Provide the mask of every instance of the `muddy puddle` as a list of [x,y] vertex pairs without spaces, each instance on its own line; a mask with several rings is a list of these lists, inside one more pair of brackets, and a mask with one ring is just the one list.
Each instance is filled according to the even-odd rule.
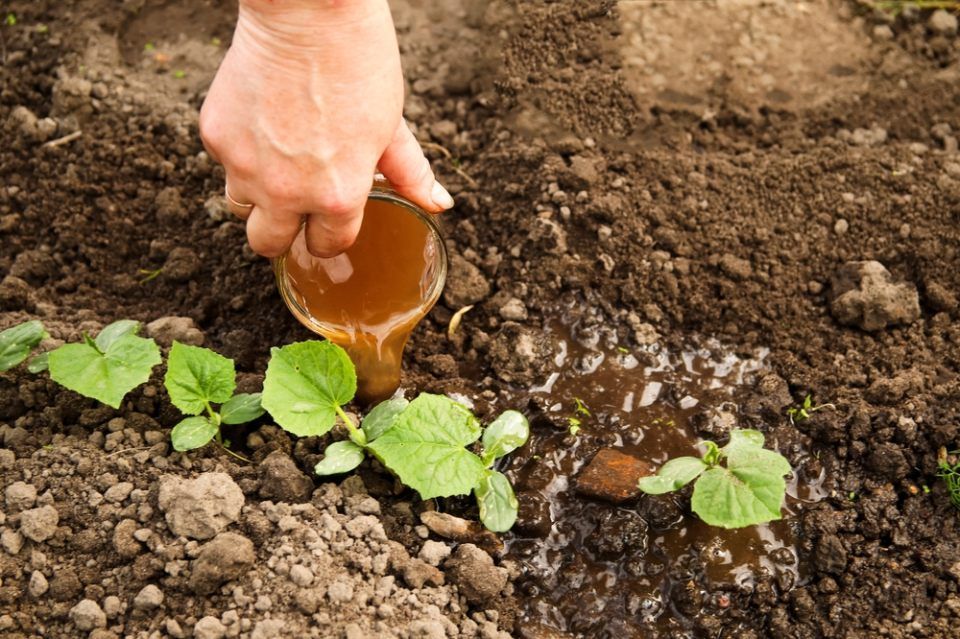
[[795,549],[796,518],[791,517],[805,504],[823,497],[823,476],[803,483],[789,477],[785,520],[732,532],[709,527],[689,513],[689,497],[642,496],[615,504],[577,494],[577,475],[603,448],[614,448],[657,467],[672,456],[699,455],[697,431],[722,432],[737,421],[737,395],[763,368],[763,351],[748,360],[725,354],[716,344],[682,353],[667,353],[654,346],[630,351],[617,345],[615,335],[556,324],[550,328],[562,344],[551,374],[527,396],[534,409],[532,440],[505,468],[517,488],[522,513],[508,544],[508,556],[520,564],[523,574],[519,584],[526,605],[523,627],[559,630],[580,637],[693,637],[699,616],[728,621],[715,636],[736,636],[737,623],[729,620],[760,586],[787,590],[806,578]]

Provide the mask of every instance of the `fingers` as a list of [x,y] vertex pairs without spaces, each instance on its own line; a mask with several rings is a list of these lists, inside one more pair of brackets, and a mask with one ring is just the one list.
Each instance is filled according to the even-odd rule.
[[306,244],[309,252],[313,255],[326,258],[333,257],[348,249],[354,242],[360,230],[363,218],[365,201],[353,210],[335,215],[325,214],[312,214],[307,217],[306,228]]
[[228,210],[242,220],[247,220],[250,216],[254,208],[253,200],[248,197],[243,195],[245,191],[239,188],[230,180],[229,175],[225,185],[225,197]]
[[419,143],[404,121],[402,119],[393,139],[383,154],[378,165],[380,170],[399,194],[411,200],[428,211],[437,212],[451,208],[454,204],[453,199],[443,186],[436,180],[429,163],[424,155]]
[[259,206],[254,206],[246,222],[246,229],[248,241],[252,250],[256,253],[268,258],[272,258],[280,256],[290,247],[300,228],[302,219],[300,215],[281,214]]

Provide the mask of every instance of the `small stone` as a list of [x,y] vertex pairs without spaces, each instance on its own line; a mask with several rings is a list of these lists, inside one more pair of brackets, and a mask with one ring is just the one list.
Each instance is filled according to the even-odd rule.
[[174,340],[190,345],[199,346],[204,343],[204,335],[195,325],[192,318],[176,316],[166,316],[148,323],[145,327],[145,331],[148,337],[154,338],[161,346],[171,346]]
[[835,222],[834,227],[834,233],[839,236],[845,235],[849,228],[849,224],[846,219],[840,218]]
[[456,310],[468,305],[472,305],[486,298],[490,293],[490,284],[478,267],[473,264],[457,253],[451,253],[449,261],[449,267],[444,296],[444,301],[449,308]]
[[891,27],[887,25],[876,25],[873,30],[873,35],[875,39],[882,41],[886,41],[890,40],[894,37],[894,33]]
[[29,539],[36,542],[43,542],[50,538],[55,534],[59,520],[59,514],[53,506],[47,505],[39,508],[24,511],[21,516],[20,532]]
[[253,543],[245,537],[236,533],[224,532],[203,546],[191,566],[190,587],[193,592],[203,595],[213,593],[222,583],[239,578],[253,566],[255,555]]
[[412,588],[417,589],[421,588],[428,584],[435,586],[443,585],[445,580],[444,575],[439,569],[419,559],[410,559],[402,566],[401,573],[405,582]]
[[919,296],[915,286],[909,283],[894,283],[888,270],[877,261],[858,262],[848,262],[832,277],[830,310],[833,317],[841,324],[858,326],[867,331],[877,331],[892,325],[911,324],[920,317]]
[[424,542],[418,555],[419,558],[432,566],[437,566],[451,554],[452,550],[447,544],[433,540],[429,540]]
[[28,587],[28,591],[32,597],[39,598],[45,594],[49,589],[49,584],[44,574],[38,570],[34,570],[31,576]]
[[285,626],[285,622],[279,619],[266,619],[258,622],[251,633],[250,639],[278,639],[282,637]]
[[330,584],[327,590],[327,595],[330,600],[335,603],[345,603],[353,600],[354,591],[354,587],[352,582],[345,579],[339,579]]
[[148,584],[135,596],[133,604],[134,608],[138,610],[149,611],[158,608],[163,602],[164,596],[161,590],[155,584]]
[[24,543],[23,535],[16,531],[9,529],[5,529],[0,535],[0,542],[6,552],[12,555],[17,555],[20,551]]
[[113,595],[105,597],[103,604],[103,609],[109,620],[110,619],[114,619],[121,613],[122,603],[118,596]]
[[599,451],[576,478],[576,491],[582,495],[615,503],[620,503],[640,495],[638,484],[640,478],[653,474],[649,465],[645,462],[614,448],[604,448]]
[[132,519],[123,519],[114,528],[112,539],[113,547],[120,556],[124,558],[133,558],[140,554],[142,548],[139,542],[135,539],[134,534],[138,527],[138,523]]
[[517,298],[512,298],[499,308],[499,315],[505,320],[510,321],[523,321],[527,319],[528,315],[527,310],[522,301]]
[[106,615],[100,607],[95,601],[88,599],[84,599],[73,607],[69,613],[69,618],[80,631],[90,631],[96,628],[102,628],[106,627],[107,621]]
[[185,635],[181,626],[177,620],[169,617],[165,622],[164,626],[167,634],[174,639],[183,639]]
[[948,36],[955,36],[958,31],[958,19],[956,15],[943,9],[938,9],[932,13],[928,21],[928,26],[931,32],[939,35]]
[[115,503],[121,503],[128,498],[134,487],[133,483],[128,482],[121,482],[112,486],[104,493],[104,497],[108,502]]
[[199,620],[193,627],[193,639],[224,639],[227,630],[226,627],[222,624],[218,618],[211,616],[206,616]]
[[231,523],[237,520],[245,500],[242,491],[228,474],[219,472],[203,473],[193,480],[186,480],[173,476],[165,476],[160,479],[158,502],[160,508],[165,514],[167,525],[173,533],[200,540],[210,539]]
[[461,593],[471,604],[482,605],[497,597],[507,584],[508,574],[506,569],[495,566],[492,558],[485,552],[473,544],[461,544],[456,550],[451,558],[447,560],[445,566],[452,581],[458,585]]
[[611,227],[606,225],[599,225],[597,233],[598,240],[602,242],[607,240],[611,237],[613,232]]
[[424,511],[420,516],[420,520],[436,535],[462,543],[472,543],[491,553],[498,554],[503,550],[503,543],[497,535],[486,529],[478,522],[464,519],[445,513],[441,513],[434,511]]
[[720,259],[719,264],[722,271],[730,277],[737,279],[748,279],[752,274],[752,266],[749,260],[743,259],[730,254],[724,254]]
[[182,204],[182,198],[179,188],[174,186],[170,186],[161,190],[157,195],[155,199],[155,204],[157,217],[160,222],[166,224],[176,224],[187,219],[189,213]]
[[268,595],[263,594],[259,596],[254,604],[255,609],[261,612],[266,612],[270,610],[273,606],[272,601]]
[[27,509],[32,507],[36,501],[37,495],[36,488],[32,485],[21,481],[17,481],[9,485],[5,491],[5,498],[7,507],[11,510],[15,512]]
[[269,454],[260,465],[258,471],[260,482],[260,495],[265,499],[282,502],[293,503],[300,503],[310,500],[314,487],[313,481],[297,467],[296,463],[285,453],[281,451],[274,451]]
[[303,587],[307,587],[313,582],[314,576],[310,569],[302,565],[298,564],[290,567],[289,577],[292,582],[297,585]]

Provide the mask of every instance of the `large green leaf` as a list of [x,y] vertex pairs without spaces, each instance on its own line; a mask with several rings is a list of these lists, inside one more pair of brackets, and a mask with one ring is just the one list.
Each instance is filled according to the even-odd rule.
[[475,490],[479,511],[480,518],[486,528],[495,532],[506,532],[513,526],[517,518],[519,504],[508,478],[500,472],[488,471]]
[[223,424],[241,424],[249,422],[262,416],[265,412],[261,404],[262,397],[260,393],[241,393],[233,396],[221,406],[220,413]]
[[405,410],[409,403],[404,397],[396,397],[377,404],[363,419],[361,425],[368,442],[374,440],[392,427],[401,413]]
[[733,431],[730,443],[723,449],[726,459],[726,468],[716,467],[704,472],[697,481],[692,496],[692,509],[708,524],[728,528],[738,528],[781,519],[781,509],[786,487],[784,476],[792,472],[788,461],[778,453],[762,448],[763,438],[755,431],[747,431],[742,435],[737,435],[738,431]]
[[530,430],[528,421],[525,416],[515,410],[508,410],[503,413],[485,429],[482,438],[482,443],[484,451],[483,460],[488,467],[493,461],[510,453],[525,444],[529,437]]
[[645,493],[657,495],[681,489],[696,478],[708,468],[707,464],[695,457],[678,457],[670,460],[663,465],[655,475],[644,477],[639,480],[639,489]]
[[348,472],[359,466],[365,457],[364,449],[353,442],[348,440],[331,443],[324,451],[324,457],[315,467],[315,472],[319,475],[330,475]]
[[118,339],[126,335],[135,335],[139,332],[140,323],[134,320],[125,319],[116,321],[103,328],[97,336],[95,342],[96,347],[103,353]]
[[36,320],[32,320],[12,327],[0,332],[0,372],[7,371],[25,360],[29,354],[47,335],[42,323]]
[[169,353],[164,384],[174,405],[184,413],[190,415],[197,415],[203,412],[208,403],[223,403],[230,399],[235,388],[235,370],[233,361],[209,349],[187,345],[175,341]]
[[469,494],[478,484],[486,471],[481,459],[464,448],[480,438],[481,430],[475,417],[465,407],[444,396],[421,394],[403,412],[392,427],[369,445],[368,449],[406,485],[417,491],[423,499],[444,496]]
[[50,353],[48,363],[51,378],[62,386],[118,409],[123,397],[131,390],[148,380],[153,367],[162,362],[159,348],[153,340],[136,336],[128,333],[112,341],[106,351],[100,351],[92,340],[87,339],[84,343],[65,344]]
[[356,376],[353,364],[344,350],[331,342],[307,341],[272,349],[264,383],[262,404],[282,428],[298,436],[322,435],[334,426],[336,415],[336,408],[349,402],[356,393]]
[[171,433],[171,439],[174,449],[182,452],[202,447],[211,441],[218,431],[218,426],[205,416],[192,416],[184,419],[175,426]]

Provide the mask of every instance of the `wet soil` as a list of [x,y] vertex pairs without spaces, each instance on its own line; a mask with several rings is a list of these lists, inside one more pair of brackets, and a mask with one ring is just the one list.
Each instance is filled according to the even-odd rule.
[[[442,219],[453,266],[444,298],[414,333],[406,355],[405,388],[460,394],[485,417],[547,380],[559,348],[554,321],[602,327],[635,356],[648,346],[677,355],[710,338],[746,360],[766,348],[765,370],[731,396],[708,394],[693,410],[730,410],[741,424],[758,428],[803,470],[803,453],[818,455],[830,492],[789,520],[799,574],[791,583],[753,569],[755,588],[722,607],[709,570],[695,584],[699,616],[676,608],[656,618],[669,637],[955,637],[960,619],[960,522],[935,474],[938,447],[957,447],[960,411],[958,302],[960,227],[960,38],[932,27],[930,12],[908,12],[892,20],[846,0],[799,2],[397,2],[394,8],[408,79],[406,114],[459,205]],[[222,173],[201,150],[195,113],[231,31],[230,3],[153,0],[126,3],[82,2],[9,2],[18,24],[3,27],[0,75],[0,328],[33,317],[44,319],[54,339],[73,339],[118,318],[189,317],[207,344],[234,358],[249,390],[257,389],[270,346],[310,336],[283,308],[268,265],[243,247],[243,230],[221,207]],[[155,477],[141,465],[107,457],[118,448],[142,448],[147,432],[164,432],[176,422],[156,379],[118,412],[105,411],[20,371],[0,376],[0,420],[4,447],[16,453],[3,481],[30,481],[59,508],[61,536],[79,538],[74,545],[47,542],[1,556],[0,623],[8,636],[87,636],[70,625],[68,610],[83,598],[133,600],[145,583],[161,583],[166,593],[164,612],[118,612],[100,637],[162,632],[168,617],[188,629],[203,615],[228,612],[230,597],[191,595],[148,554],[128,559],[117,555],[106,530],[139,513],[74,509],[75,496],[92,489],[101,468],[148,492]],[[544,568],[504,562],[519,587],[483,604],[432,598],[441,632],[471,637],[487,624],[518,636],[590,636],[603,613],[581,619],[558,603],[571,594],[540,588]],[[831,315],[832,277],[849,261],[877,260],[918,295],[920,312],[904,325],[869,330],[843,325]],[[380,505],[386,534],[419,552],[415,504],[372,467],[361,473]],[[326,598],[317,612],[334,633],[391,631],[422,637],[437,626],[374,625],[377,608],[346,618]],[[281,450],[309,469],[323,442],[290,440],[264,423],[248,442],[251,452]],[[328,626],[298,614],[292,593],[277,588],[274,611],[239,606],[249,623],[284,615],[291,632]],[[655,630],[618,590],[607,632],[642,637]],[[170,457],[178,474],[225,468],[240,483],[250,473],[211,449],[193,461]],[[53,607],[23,597],[35,570],[64,573]],[[808,394],[837,407],[791,425],[785,410]],[[636,509],[573,501],[586,523]],[[585,443],[625,430],[622,422],[585,424]],[[585,538],[577,567],[564,579],[597,565]],[[80,465],[86,470],[68,484],[42,476]],[[473,303],[452,339],[445,334],[451,315]],[[569,436],[541,423],[535,443]],[[673,410],[668,389],[644,414]],[[144,525],[166,535],[162,517],[144,511]],[[263,514],[244,514],[247,535],[257,530]],[[696,385],[665,372],[665,389]],[[403,609],[404,623],[435,612]],[[555,462],[574,471],[578,452]],[[561,610],[538,616],[537,600]],[[53,466],[44,446],[62,447]],[[0,526],[17,527],[12,509]],[[362,552],[342,566],[364,565]],[[71,141],[43,146],[79,130]]]

